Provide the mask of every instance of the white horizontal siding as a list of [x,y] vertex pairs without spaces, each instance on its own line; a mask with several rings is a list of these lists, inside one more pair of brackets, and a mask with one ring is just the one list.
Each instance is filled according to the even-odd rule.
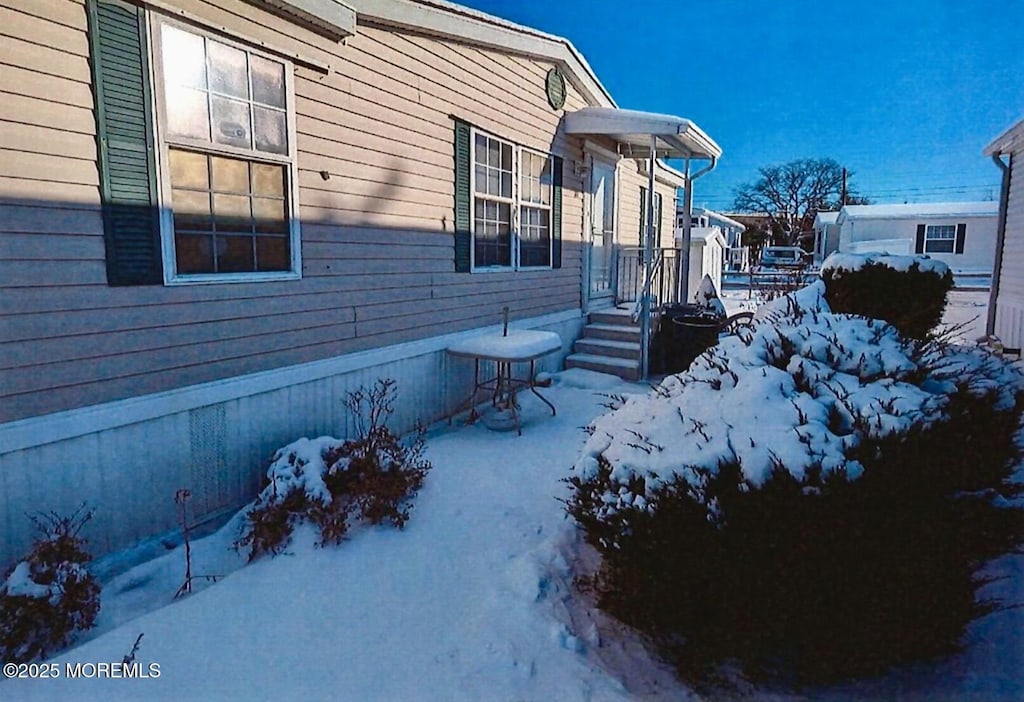
[[1024,343],[1024,147],[1013,151],[1011,175],[999,286],[996,299],[995,333],[1007,347],[1021,348]]

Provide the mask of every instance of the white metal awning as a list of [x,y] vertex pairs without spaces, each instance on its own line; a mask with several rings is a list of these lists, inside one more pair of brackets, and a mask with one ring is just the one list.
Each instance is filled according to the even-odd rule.
[[722,151],[718,144],[690,120],[676,116],[606,107],[588,107],[565,114],[565,129],[567,134],[582,136],[604,136],[615,140],[620,146],[622,155],[632,158],[651,158],[652,140],[656,147],[655,158],[716,159],[721,156]]

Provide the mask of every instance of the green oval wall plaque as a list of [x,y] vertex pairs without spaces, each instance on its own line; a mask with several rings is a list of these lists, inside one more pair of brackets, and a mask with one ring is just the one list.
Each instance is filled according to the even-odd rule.
[[564,105],[566,97],[566,86],[564,77],[557,67],[549,69],[546,78],[546,92],[549,103],[553,109],[561,109]]

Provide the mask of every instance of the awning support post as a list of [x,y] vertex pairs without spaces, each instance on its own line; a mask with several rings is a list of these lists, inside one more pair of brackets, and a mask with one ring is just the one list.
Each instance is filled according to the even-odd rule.
[[648,163],[648,193],[646,205],[646,222],[644,247],[645,283],[642,290],[641,307],[641,357],[640,376],[641,380],[647,380],[649,372],[649,354],[651,342],[651,307],[650,290],[654,267],[654,235],[656,230],[654,219],[656,215],[655,202],[655,173],[657,153],[657,138],[654,134],[650,136],[650,157]]
[[688,154],[685,160],[685,186],[683,196],[683,223],[681,239],[675,242],[679,249],[677,256],[676,275],[676,294],[677,302],[683,304],[687,303],[688,289],[689,263],[692,222],[691,171],[691,158]]

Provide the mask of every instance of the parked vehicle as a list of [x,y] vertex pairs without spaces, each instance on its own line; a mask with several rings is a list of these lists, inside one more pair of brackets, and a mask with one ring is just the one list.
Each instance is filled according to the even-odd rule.
[[771,246],[763,249],[761,253],[760,265],[765,268],[795,268],[805,265],[809,256],[802,248],[794,246]]

